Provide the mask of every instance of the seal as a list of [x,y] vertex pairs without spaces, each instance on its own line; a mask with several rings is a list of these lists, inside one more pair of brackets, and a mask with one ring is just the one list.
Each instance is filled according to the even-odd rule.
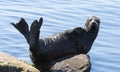
[[58,58],[60,58],[64,56],[74,54],[74,55],[81,54],[87,54],[90,50],[93,43],[97,36],[99,30],[100,24],[100,20],[99,18],[95,16],[92,16],[88,18],[86,22],[84,27],[79,27],[61,32],[57,34],[55,34],[47,38],[41,39],[39,39],[40,28],[41,28],[43,22],[43,18],[40,18],[39,21],[35,20],[33,22],[31,25],[30,29],[29,31],[29,27],[27,23],[24,18],[21,18],[21,19],[18,23],[14,24],[16,23],[11,23],[26,39],[29,45],[30,55],[32,61],[37,68],[40,69],[41,66],[49,65],[47,64],[54,60]]

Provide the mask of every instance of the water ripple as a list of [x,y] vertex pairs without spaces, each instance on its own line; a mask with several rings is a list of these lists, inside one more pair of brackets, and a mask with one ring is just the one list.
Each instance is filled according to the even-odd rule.
[[118,0],[95,0],[97,1],[91,0],[92,1],[86,0],[62,0],[58,1],[54,0],[46,0],[42,1],[38,0],[30,0],[32,1],[27,0],[21,1],[23,0],[0,0],[0,42],[1,48],[0,46],[0,51],[6,52],[13,55],[18,58],[26,61],[30,63],[31,63],[30,59],[29,58],[29,52],[28,45],[25,39],[10,23],[13,22],[17,22],[19,21],[21,17],[26,19],[27,22],[30,26],[33,21],[33,20],[37,19],[37,20],[41,17],[43,17],[44,21],[42,26],[41,31],[40,37],[43,38],[56,33],[61,32],[67,29],[72,29],[79,26],[83,27],[87,18],[88,17],[94,15],[94,16],[98,16],[101,20],[100,30],[98,36],[93,45],[89,54],[91,58],[92,65],[92,69],[91,72],[119,72],[120,68],[120,60],[119,62],[120,56],[120,47],[119,49],[120,41],[120,31],[119,26],[120,28],[120,22],[119,18],[120,14],[120,1]]

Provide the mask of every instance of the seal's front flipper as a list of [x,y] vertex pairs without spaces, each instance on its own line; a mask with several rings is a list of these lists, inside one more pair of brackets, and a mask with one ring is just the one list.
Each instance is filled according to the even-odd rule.
[[29,36],[30,32],[29,31],[29,27],[25,20],[22,18],[21,19],[18,23],[15,23],[17,24],[11,23],[19,32],[23,34],[29,44]]
[[79,35],[86,32],[83,28],[79,27],[75,28],[74,28],[71,33],[75,35]]

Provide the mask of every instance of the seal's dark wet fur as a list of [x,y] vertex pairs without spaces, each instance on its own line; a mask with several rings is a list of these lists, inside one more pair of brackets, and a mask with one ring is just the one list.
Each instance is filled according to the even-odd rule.
[[42,64],[43,66],[45,65],[51,62],[51,61],[64,56],[69,55],[84,54],[88,53],[91,48],[92,45],[98,33],[100,23],[100,19],[98,17],[92,16],[93,17],[89,17],[87,20],[84,28],[78,27],[73,29],[67,30],[63,32],[56,34],[47,38],[41,39],[39,39],[39,35],[40,31],[39,30],[41,27],[43,22],[43,18],[39,18],[41,19],[39,21],[35,20],[32,24],[30,28],[30,31],[28,25],[24,19],[22,17],[21,19],[18,23],[14,24],[13,22],[12,24],[17,30],[23,34],[27,41],[30,47],[29,50],[30,48],[30,56],[32,60],[35,65],[35,66],[39,68]]

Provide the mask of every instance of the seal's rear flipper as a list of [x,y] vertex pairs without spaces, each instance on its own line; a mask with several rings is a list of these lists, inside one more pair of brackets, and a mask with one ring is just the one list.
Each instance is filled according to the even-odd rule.
[[37,20],[34,20],[34,21],[31,26],[30,29],[30,49],[31,51],[35,50],[36,46],[38,46],[39,40],[39,33],[40,31],[39,30],[41,26]]
[[33,22],[30,28],[30,46],[31,48],[29,49],[34,48],[38,45],[39,41],[39,37],[40,29],[42,25],[43,21],[43,17],[42,19],[41,17],[39,21],[35,20]]
[[41,17],[39,20],[39,27],[41,27],[43,22],[43,18]]
[[23,34],[29,44],[29,38],[30,32],[29,31],[29,27],[25,20],[22,18],[21,19],[18,23],[15,23],[17,24],[11,23],[19,32]]

